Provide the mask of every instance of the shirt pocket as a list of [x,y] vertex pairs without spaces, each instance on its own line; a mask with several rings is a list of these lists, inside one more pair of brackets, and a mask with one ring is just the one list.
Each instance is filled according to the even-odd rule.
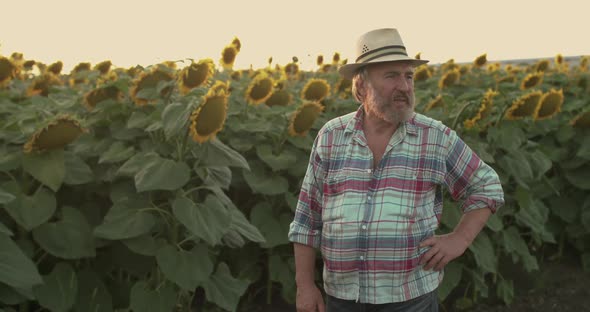
[[328,223],[341,220],[343,217],[343,206],[346,194],[346,187],[347,180],[345,175],[337,174],[327,176],[323,189],[323,199],[322,220],[324,223]]
[[430,171],[414,168],[397,168],[391,170],[389,178],[385,181],[383,186],[385,202],[389,204],[384,214],[395,219],[399,218],[412,220],[423,217],[428,214],[428,211],[432,211],[434,206],[434,198],[436,186],[436,182],[435,178]]

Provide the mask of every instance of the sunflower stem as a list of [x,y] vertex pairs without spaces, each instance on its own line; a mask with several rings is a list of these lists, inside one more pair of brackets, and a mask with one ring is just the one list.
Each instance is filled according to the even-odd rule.
[[459,122],[459,118],[463,112],[464,112],[467,107],[474,103],[477,103],[474,101],[467,101],[461,108],[455,118],[452,124],[452,129],[456,129],[457,123]]

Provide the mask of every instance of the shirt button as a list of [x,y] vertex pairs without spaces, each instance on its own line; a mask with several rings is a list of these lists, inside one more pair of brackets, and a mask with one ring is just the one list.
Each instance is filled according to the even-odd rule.
[[367,169],[367,173],[371,173],[372,170],[371,169]]
[[367,229],[367,226],[363,224],[361,228],[364,230]]
[[368,199],[368,201],[371,201],[371,196],[369,194]]
[[361,255],[359,258],[361,259],[359,260],[364,260],[364,256]]

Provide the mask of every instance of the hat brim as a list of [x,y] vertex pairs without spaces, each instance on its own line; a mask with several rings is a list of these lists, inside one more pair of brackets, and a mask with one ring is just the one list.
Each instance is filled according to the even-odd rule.
[[406,56],[400,55],[389,55],[391,56],[384,57],[369,61],[370,62],[356,63],[346,64],[339,67],[338,71],[341,76],[348,79],[352,79],[356,71],[362,67],[372,64],[387,62],[409,62],[415,67],[428,63],[430,61],[426,60],[414,59]]

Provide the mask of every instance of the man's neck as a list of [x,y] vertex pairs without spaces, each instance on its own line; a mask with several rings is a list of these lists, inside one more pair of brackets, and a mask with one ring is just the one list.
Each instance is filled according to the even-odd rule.
[[365,112],[363,122],[363,129],[366,135],[375,135],[379,136],[383,135],[387,135],[391,136],[397,129],[400,123],[394,124],[384,120],[366,111]]

